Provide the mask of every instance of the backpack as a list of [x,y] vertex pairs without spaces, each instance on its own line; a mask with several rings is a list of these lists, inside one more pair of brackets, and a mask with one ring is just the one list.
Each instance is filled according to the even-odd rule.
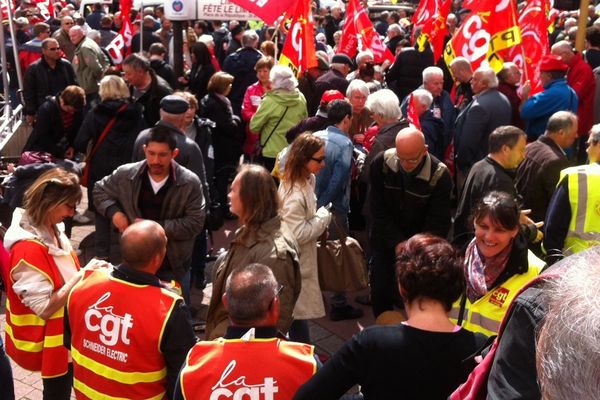
[[503,319],[499,329],[498,334],[493,343],[489,351],[482,360],[473,370],[469,375],[466,382],[461,385],[449,396],[448,400],[485,400],[487,396],[487,384],[494,360],[495,356],[502,334],[507,323],[510,319],[515,304],[515,300],[527,289],[550,280],[556,279],[559,275],[558,271],[553,271],[552,273],[542,274],[533,279],[520,289],[514,300],[510,305]]

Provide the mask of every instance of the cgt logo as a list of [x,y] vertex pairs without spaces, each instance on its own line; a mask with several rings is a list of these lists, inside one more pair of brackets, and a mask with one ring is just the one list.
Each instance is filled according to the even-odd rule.
[[224,400],[228,399],[237,400],[275,400],[275,395],[279,390],[276,384],[278,382],[271,377],[265,377],[263,384],[250,384],[246,383],[246,378],[243,374],[236,378],[229,378],[236,366],[236,361],[232,360],[224,370],[218,382],[211,388],[212,392],[209,400]]
[[120,338],[124,344],[129,345],[131,340],[128,335],[129,329],[133,327],[133,319],[131,315],[126,312],[124,316],[120,316],[113,313],[113,306],[100,307],[100,304],[107,300],[111,296],[111,292],[105,292],[93,305],[89,307],[84,316],[85,326],[91,332],[100,331],[100,339],[106,346],[114,346]]
[[511,292],[507,289],[503,287],[499,287],[492,292],[490,296],[489,302],[499,307],[502,307],[508,298],[509,292]]

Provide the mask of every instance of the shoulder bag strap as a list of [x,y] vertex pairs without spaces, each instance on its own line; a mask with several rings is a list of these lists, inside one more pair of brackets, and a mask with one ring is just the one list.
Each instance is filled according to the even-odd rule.
[[108,122],[100,136],[97,141],[92,148],[88,156],[87,157],[87,161],[91,160],[91,159],[95,153],[106,137],[108,133],[116,121],[119,114],[127,108],[128,103],[124,103],[117,111],[114,117]]
[[289,109],[289,106],[287,107],[275,126],[272,131],[267,138],[267,139],[263,144],[262,142],[261,147],[265,147],[273,134],[286,114],[288,109]]

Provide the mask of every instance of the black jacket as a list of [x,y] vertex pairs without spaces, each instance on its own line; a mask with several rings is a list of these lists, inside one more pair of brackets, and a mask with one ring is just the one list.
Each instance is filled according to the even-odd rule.
[[139,32],[133,35],[131,42],[131,46],[132,52],[140,52],[140,39],[143,40],[143,50],[147,52],[152,44],[157,43],[161,43],[160,37],[151,29],[143,28],[143,38],[140,38],[140,34]]
[[241,112],[241,108],[246,90],[252,84],[258,81],[254,67],[257,61],[262,57],[262,53],[256,49],[251,47],[244,47],[226,57],[222,65],[222,70],[230,74],[235,77],[231,91],[228,97],[231,101],[234,113],[239,116]]
[[[87,114],[76,137],[74,144],[75,149],[79,152],[85,153],[90,142],[95,145],[108,123],[116,116],[116,121],[96,151],[92,159],[86,161],[90,163],[88,188],[93,188],[94,183],[113,172],[119,166],[131,162],[133,151],[133,145],[139,132],[147,127],[142,116],[143,108],[139,103],[129,103],[123,111],[118,112],[119,108],[125,103],[121,101],[110,100],[99,103],[92,111]],[[91,195],[93,190],[88,190],[89,204],[91,208],[93,204]]]
[[195,95],[195,96],[199,103],[207,93],[207,89],[208,83],[210,79],[215,72],[214,66],[210,63],[206,65],[193,64],[190,73],[188,86],[191,93]]
[[239,118],[233,115],[226,103],[215,94],[209,93],[202,99],[199,114],[200,117],[208,118],[215,122],[216,126],[213,132],[212,140],[215,153],[215,166],[217,169],[224,165],[228,165],[242,154],[242,147],[245,137],[243,132],[240,128]]
[[164,79],[171,87],[171,88],[175,88],[177,84],[177,81],[172,67],[166,61],[158,59],[154,59],[150,61],[150,66],[154,71],[157,75]]
[[399,99],[403,99],[422,84],[422,72],[426,67],[434,65],[433,54],[429,47],[422,53],[414,48],[410,47],[402,50],[397,56],[393,64],[386,75],[386,80],[389,88],[395,92]]
[[46,99],[47,96],[53,96],[64,89],[68,86],[77,84],[76,77],[71,63],[62,58],[58,59],[54,70],[50,67],[43,57],[30,65],[26,71],[23,83],[23,96],[25,103],[25,107],[24,111],[25,115],[35,115],[38,109]]
[[70,147],[74,147],[74,143],[75,137],[81,125],[83,117],[82,111],[76,112],[71,127],[65,129],[61,115],[61,111],[58,102],[59,93],[56,96],[50,97],[41,105],[36,114],[37,118],[35,126],[24,148],[24,151],[38,151],[47,152],[53,155],[54,157],[64,159],[65,151]]
[[451,218],[450,196],[452,188],[452,180],[447,167],[433,156],[426,154],[421,164],[416,167],[417,175],[404,173],[396,162],[395,149],[379,153],[374,159],[370,167],[369,213],[371,218],[370,241],[372,247],[381,250],[391,250],[400,242],[418,233],[428,232],[442,237],[446,237],[450,228]]
[[[144,106],[144,117],[147,126],[153,126],[160,120],[160,102],[162,98],[173,93],[173,91],[169,84],[152,70],[149,71],[152,77],[152,81],[149,89],[140,97],[135,101]],[[133,94],[133,88],[130,88],[130,92]]]

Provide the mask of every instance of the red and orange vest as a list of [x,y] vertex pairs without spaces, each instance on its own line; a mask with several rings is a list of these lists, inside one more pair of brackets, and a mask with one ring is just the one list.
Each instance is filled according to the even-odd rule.
[[71,352],[73,360],[75,393],[78,399],[99,398],[158,399],[166,398],[166,383],[167,369],[160,347],[165,326],[176,303],[180,297],[163,288],[134,284],[112,277],[107,270],[96,270],[75,286],[69,297],[67,306],[71,331]]
[[190,350],[180,376],[182,392],[185,399],[219,400],[246,398],[265,400],[272,399],[291,399],[299,387],[309,379],[316,371],[316,361],[313,354],[314,347],[306,344],[285,341],[278,338],[245,340],[241,339],[227,340],[222,338],[214,341],[199,342]]
[[[23,240],[12,246],[10,254],[10,274],[7,286],[6,321],[6,353],[22,368],[32,371],[41,371],[42,378],[50,378],[65,375],[68,369],[68,351],[63,344],[63,336],[64,330],[63,323],[64,309],[62,308],[53,314],[48,320],[44,320],[37,315],[28,307],[23,304],[20,299],[12,289],[13,284],[12,273],[16,266],[22,261],[45,276],[52,283],[54,293],[63,286],[64,282],[57,265],[44,244],[35,240]],[[72,257],[77,269],[79,269],[79,263],[76,255],[72,251]]]

